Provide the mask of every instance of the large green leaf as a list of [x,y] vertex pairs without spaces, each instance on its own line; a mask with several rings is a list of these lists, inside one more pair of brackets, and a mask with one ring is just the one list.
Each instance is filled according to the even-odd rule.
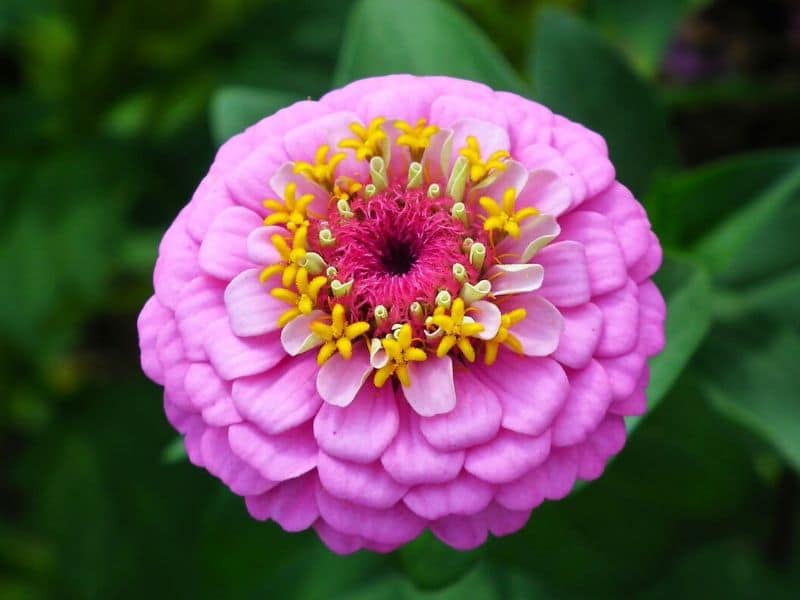
[[420,75],[447,75],[480,81],[496,88],[524,93],[526,87],[517,74],[484,33],[456,9],[440,0],[360,0],[353,8],[348,21],[334,80],[339,85],[364,77],[396,73],[408,73]]
[[217,144],[221,144],[229,138],[265,117],[290,104],[300,99],[299,95],[288,92],[256,89],[244,87],[226,87],[216,92],[211,100],[210,115],[210,123],[212,136]]
[[715,327],[713,334],[699,356],[698,372],[703,388],[713,405],[722,412],[770,441],[796,469],[800,470],[800,406],[797,393],[797,366],[800,355],[800,335],[783,327],[770,330],[764,323],[750,322]]
[[[707,334],[711,323],[711,288],[706,273],[694,264],[685,260],[668,256],[655,279],[665,298],[667,305],[667,316],[665,325],[666,337],[666,346],[660,354],[650,360],[651,376],[648,392],[648,402],[651,410],[658,404],[678,377]],[[641,418],[628,419],[629,430],[635,429]]]
[[655,173],[672,167],[677,159],[674,144],[668,130],[665,113],[653,91],[633,71],[616,50],[597,33],[573,16],[558,10],[548,9],[540,12],[528,67],[534,80],[536,97],[552,109],[597,131],[605,137],[620,180],[638,194],[644,193]]

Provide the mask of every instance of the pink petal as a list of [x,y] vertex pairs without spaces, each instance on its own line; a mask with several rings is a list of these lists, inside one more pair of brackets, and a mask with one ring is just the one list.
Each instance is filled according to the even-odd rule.
[[187,208],[184,208],[166,232],[159,245],[159,255],[154,268],[153,282],[156,295],[161,303],[167,308],[174,309],[180,293],[184,286],[195,277],[202,273],[197,262],[198,245],[188,234],[185,227]]
[[534,143],[515,153],[515,158],[521,162],[532,171],[538,170],[555,172],[559,179],[569,187],[571,198],[571,206],[578,206],[587,196],[586,184],[570,163],[558,151],[551,147],[549,143]]
[[256,337],[240,338],[231,331],[227,318],[222,318],[210,324],[207,329],[204,344],[205,350],[211,363],[220,375],[226,380],[230,380],[267,371],[283,359],[286,355],[279,342],[279,334],[272,333]]
[[454,409],[449,413],[421,419],[420,428],[427,441],[436,449],[442,451],[455,451],[488,441],[495,435],[499,428],[502,415],[500,404],[493,389],[483,383],[467,370],[459,369],[455,375],[455,386],[457,401]]
[[554,171],[539,169],[530,172],[526,186],[517,198],[517,209],[528,207],[536,208],[543,215],[549,215],[557,217],[564,213],[570,206],[572,202],[572,192],[568,184]]
[[542,266],[537,264],[502,264],[492,266],[487,272],[487,277],[492,285],[492,295],[499,296],[536,291],[542,286],[544,275],[544,270]]
[[569,126],[565,127],[562,122],[553,129],[553,139],[554,145],[581,176],[587,187],[587,199],[603,191],[613,182],[616,174],[613,166],[605,152],[599,150],[597,146],[590,140],[584,132],[577,131]]
[[262,220],[257,214],[243,207],[232,207],[222,211],[213,221],[199,249],[198,260],[200,267],[208,274],[224,280],[230,280],[244,270],[254,266],[247,253],[247,238],[253,230],[263,225]]
[[[513,160],[508,160],[504,162],[506,168],[498,174],[496,178],[487,185],[486,182],[482,182],[472,188],[470,197],[476,201],[480,196],[488,196],[499,201],[503,196],[506,190],[511,189],[515,190],[518,196],[525,187],[527,183],[529,174],[528,170],[525,166],[518,162]],[[518,208],[521,207],[517,201]]]
[[569,494],[575,482],[577,475],[577,458],[575,449],[570,447],[553,450],[547,461],[540,466],[517,480],[501,486],[497,489],[495,500],[504,507],[513,510],[530,510],[540,504],[544,499],[559,500]]
[[530,510],[513,511],[505,508],[493,501],[484,512],[490,532],[496,536],[505,536],[520,530],[527,522],[531,514]]
[[617,237],[621,244],[626,266],[631,268],[645,253],[650,243],[651,229],[645,210],[636,200],[628,189],[618,182],[614,182],[608,189],[584,203],[582,209],[599,213],[605,215],[611,222]]
[[319,515],[316,503],[316,494],[317,478],[315,474],[309,473],[300,477],[282,482],[271,490],[264,494],[248,496],[245,501],[248,511],[253,518],[261,521],[271,519],[277,522],[285,531],[296,532],[309,528],[317,519]]
[[644,352],[649,356],[660,353],[665,344],[664,324],[666,316],[666,304],[661,293],[652,281],[647,281],[639,285],[639,290],[641,338]]
[[594,432],[577,448],[578,464],[578,476],[584,480],[592,480],[597,478],[602,474],[608,460],[623,448],[626,438],[626,430],[624,418],[609,414],[600,424]]
[[190,236],[199,243],[203,240],[211,224],[217,215],[224,210],[234,205],[223,180],[217,174],[209,173],[202,181],[195,192],[189,205],[190,209],[186,222],[186,229]]
[[317,500],[321,516],[331,527],[344,534],[359,536],[382,544],[401,545],[419,536],[426,522],[400,503],[388,509],[375,509],[354,504],[334,497],[326,492],[320,487],[317,491]]
[[564,320],[559,312],[550,302],[543,298],[532,294],[520,294],[510,298],[502,305],[505,312],[521,308],[526,311],[526,318],[512,326],[511,333],[520,341],[524,354],[528,356],[546,356],[554,352],[558,346],[560,337],[564,327]]
[[585,439],[598,425],[606,413],[612,399],[611,386],[604,370],[594,359],[584,369],[570,373],[570,391],[566,403],[553,424],[552,432],[553,436],[552,440],[553,446],[565,446],[577,444]]
[[197,410],[202,412],[204,420],[210,425],[223,426],[241,422],[242,418],[236,410],[231,397],[230,383],[223,381],[209,364],[199,362],[190,364],[186,372],[184,383],[185,390],[190,400]]
[[237,424],[229,427],[228,438],[231,448],[236,455],[259,472],[265,478],[278,482],[297,477],[316,467],[318,450],[311,431],[311,427],[304,425],[277,435],[264,435],[251,424]]
[[142,370],[150,379],[159,384],[163,384],[163,372],[156,353],[156,340],[159,332],[172,317],[172,313],[162,305],[156,296],[152,296],[147,301],[137,319],[137,324]]
[[336,406],[345,407],[351,403],[362,388],[373,369],[370,363],[370,357],[365,347],[358,343],[354,348],[352,356],[349,360],[344,359],[340,354],[336,353],[320,367],[316,382],[318,392],[325,402]]
[[315,310],[307,315],[299,315],[286,324],[281,331],[281,343],[285,351],[291,356],[296,356],[306,352],[311,349],[324,343],[323,339],[311,331],[310,326],[313,322],[321,319],[327,314],[320,310]]
[[501,322],[501,312],[497,305],[491,302],[485,301],[478,301],[472,303],[469,307],[469,315],[478,323],[483,325],[484,329],[477,337],[483,340],[490,340],[495,337],[500,326]]
[[428,147],[425,150],[421,159],[421,163],[423,167],[423,171],[426,177],[426,181],[438,183],[441,187],[445,187],[449,176],[451,163],[450,159],[453,131],[448,129],[441,129],[430,138]]
[[660,244],[654,233],[650,232],[649,236],[650,242],[647,249],[640,259],[630,268],[630,277],[639,284],[653,275],[661,265],[663,257],[663,252]]
[[247,238],[246,246],[248,258],[254,263],[262,267],[276,264],[282,261],[282,258],[272,242],[273,235],[279,235],[285,238],[289,236],[285,228],[277,226],[261,226],[251,231]]
[[184,343],[186,355],[190,360],[201,361],[206,359],[206,354],[203,345],[208,324],[225,317],[225,306],[223,302],[224,285],[218,280],[206,275],[200,275],[187,284],[181,292],[175,310],[175,317],[177,325]]
[[353,402],[348,407],[340,407],[324,403],[314,421],[314,434],[321,449],[332,456],[353,462],[368,463],[377,460],[395,437],[398,429],[398,409],[392,388],[388,385],[380,389],[371,384],[363,387]]
[[584,246],[588,268],[590,284],[593,296],[606,293],[618,289],[626,284],[628,280],[627,270],[619,242],[609,220],[601,214],[588,211],[581,210],[572,212],[564,217],[560,221],[562,229],[561,239],[578,241]]
[[452,361],[449,356],[438,358],[431,355],[427,360],[420,362],[413,362],[408,365],[410,380],[410,385],[402,387],[403,394],[408,402],[415,411],[422,416],[430,416],[449,413],[456,406],[456,393],[453,381],[453,372]]
[[310,194],[315,198],[308,206],[308,212],[310,215],[327,216],[327,210],[330,199],[330,194],[320,185],[304,176],[294,172],[294,163],[288,162],[281,166],[270,180],[270,187],[275,192],[277,199],[283,200],[285,196],[285,189],[290,183],[294,183],[296,187],[295,197],[299,198],[303,195]]
[[454,480],[439,484],[424,484],[413,487],[403,498],[403,502],[413,511],[422,518],[433,520],[452,514],[471,514],[482,511],[492,499],[493,489],[491,485],[467,473],[463,473]]
[[639,380],[646,366],[646,355],[643,351],[642,346],[644,340],[640,338],[637,348],[628,354],[611,358],[598,358],[597,362],[602,366],[606,373],[611,386],[612,396],[615,401],[630,397],[636,389]]
[[603,322],[602,333],[596,351],[597,356],[608,357],[618,356],[632,351],[636,345],[639,334],[639,317],[638,288],[630,279],[627,285],[615,291],[594,298],[593,303],[603,312]]
[[220,171],[232,199],[238,204],[249,209],[258,215],[263,216],[267,213],[262,203],[266,198],[272,195],[269,186],[269,179],[281,165],[287,161],[287,156],[280,144],[274,143],[260,144],[244,158],[229,167]]
[[390,508],[401,499],[408,489],[405,485],[399,484],[390,477],[379,463],[362,464],[343,461],[332,457],[320,450],[317,466],[320,481],[325,490],[335,497],[368,507],[382,509]]
[[550,432],[546,431],[538,437],[534,437],[507,430],[501,430],[497,437],[485,444],[468,450],[465,461],[465,469],[480,479],[492,483],[506,483],[519,477],[545,461],[549,454],[551,437]]
[[421,418],[412,410],[405,409],[400,411],[399,429],[392,442],[381,457],[381,463],[392,478],[401,483],[408,485],[414,485],[422,483],[440,483],[452,480],[460,472],[464,459],[464,451],[442,451],[432,447],[421,432],[420,425]]
[[264,478],[254,469],[241,460],[232,452],[228,442],[228,432],[226,428],[219,428],[214,427],[206,429],[202,436],[201,445],[203,457],[203,463],[209,472],[220,479],[236,494],[243,495],[260,494],[270,489],[277,484]]
[[535,256],[538,251],[557,237],[560,231],[560,227],[552,215],[542,214],[524,221],[521,226],[521,233],[519,239],[508,236],[497,245],[495,251],[495,256],[504,263],[527,263]]
[[591,292],[587,259],[583,246],[577,242],[569,241],[564,241],[551,244],[541,250],[536,256],[536,260],[544,268],[544,278],[538,294],[547,299],[559,308],[579,306],[589,301],[591,297]]
[[575,369],[580,369],[586,366],[593,356],[602,333],[603,319],[602,313],[598,307],[591,303],[572,308],[561,308],[560,312],[564,321],[564,329],[561,335],[558,347],[552,357],[565,366]]
[[276,367],[262,374],[237,379],[233,382],[232,395],[234,403],[239,413],[246,419],[267,434],[278,434],[304,423],[316,415],[322,403],[316,392],[314,378],[317,368],[315,357],[309,355],[297,359],[287,358]]
[[378,117],[390,115],[392,120],[403,120],[413,125],[418,119],[423,118],[429,119],[430,106],[435,97],[434,91],[421,80],[413,79],[406,82],[398,82],[391,86],[377,90],[367,90],[358,100],[356,111],[366,122]]
[[320,518],[315,523],[313,527],[324,544],[333,552],[340,555],[347,555],[355,552],[364,546],[364,540],[358,536],[344,534],[335,529]]
[[270,295],[270,288],[259,281],[260,269],[254,268],[242,272],[229,283],[224,292],[224,301],[229,316],[231,329],[235,335],[242,337],[248,337],[260,335],[274,331],[278,329],[277,321],[287,308],[286,303],[280,301]]
[[476,548],[485,542],[488,536],[488,530],[486,519],[481,515],[449,515],[438,520],[431,525],[431,530],[440,540],[456,549],[464,551]]
[[624,416],[637,416],[645,414],[648,406],[646,393],[650,377],[649,367],[645,364],[638,381],[635,385],[634,391],[627,397],[616,399],[612,403],[609,408],[609,413]]
[[533,436],[541,435],[550,425],[565,403],[569,389],[569,382],[563,369],[553,359],[519,357],[509,352],[504,354],[496,363],[480,370],[480,376],[497,394],[502,405],[502,427]]

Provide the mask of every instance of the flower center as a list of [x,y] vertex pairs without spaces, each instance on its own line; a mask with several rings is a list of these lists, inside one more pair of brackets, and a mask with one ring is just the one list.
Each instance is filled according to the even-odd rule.
[[394,237],[390,237],[385,241],[385,246],[381,255],[381,262],[386,271],[390,274],[395,275],[404,275],[412,269],[417,260],[418,256],[416,248],[406,240],[401,239]]

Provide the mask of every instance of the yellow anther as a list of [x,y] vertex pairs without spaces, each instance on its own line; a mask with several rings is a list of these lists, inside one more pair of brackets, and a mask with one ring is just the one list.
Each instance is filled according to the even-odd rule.
[[307,219],[307,208],[314,199],[313,194],[306,194],[296,197],[297,187],[296,183],[292,182],[286,186],[284,193],[284,202],[282,203],[276,199],[266,199],[263,204],[267,208],[273,212],[264,219],[264,225],[285,225],[289,231],[295,232],[298,227],[308,227],[309,223]]
[[352,179],[343,177],[338,180],[334,185],[332,196],[332,200],[334,203],[340,200],[349,201],[351,197],[364,188],[363,185]]
[[509,151],[499,150],[494,152],[484,161],[482,160],[480,146],[478,139],[473,136],[467,136],[466,140],[467,146],[459,150],[459,154],[467,158],[470,165],[470,178],[473,184],[485,178],[491,170],[501,171],[505,170],[506,166],[504,160],[510,157]]
[[394,122],[394,126],[403,133],[396,140],[397,144],[403,146],[407,146],[411,154],[412,160],[419,160],[430,142],[430,138],[439,131],[439,128],[433,125],[427,125],[426,119],[421,118],[413,126],[404,121],[400,120]]
[[411,385],[408,369],[408,362],[420,362],[427,359],[427,353],[421,348],[413,346],[414,340],[411,326],[406,322],[398,331],[396,337],[389,335],[384,338],[381,343],[389,359],[388,363],[376,371],[374,378],[374,384],[380,389],[392,375],[396,375],[401,384],[406,388]]
[[342,140],[339,144],[339,148],[355,150],[357,160],[368,160],[380,153],[380,147],[383,141],[387,139],[386,133],[383,131],[382,126],[385,121],[384,117],[379,117],[372,120],[366,129],[363,125],[356,123],[352,123],[349,127],[356,137]]
[[527,314],[525,309],[519,308],[512,311],[501,316],[501,323],[497,333],[494,338],[486,342],[485,347],[486,350],[484,360],[485,364],[491,365],[496,361],[497,355],[500,345],[505,345],[518,354],[522,354],[522,346],[520,342],[514,335],[509,332],[509,328],[523,320]]
[[281,328],[294,318],[302,314],[310,314],[316,306],[318,297],[321,290],[327,283],[326,277],[322,276],[315,277],[309,281],[308,271],[304,269],[299,269],[296,274],[295,285],[296,291],[285,288],[273,288],[270,293],[273,297],[290,305],[289,309],[280,316],[277,323]]
[[297,161],[294,166],[294,172],[302,175],[329,190],[332,189],[335,178],[335,170],[338,164],[347,157],[345,153],[339,152],[332,154],[329,159],[327,156],[330,149],[328,145],[322,145],[317,151],[315,155],[315,163],[310,163]]
[[484,325],[475,322],[465,314],[466,310],[464,300],[459,297],[452,301],[449,316],[446,312],[446,309],[442,306],[436,308],[430,322],[437,326],[444,334],[440,340],[436,353],[439,358],[444,357],[453,347],[457,347],[469,362],[475,362],[475,351],[469,338],[476,336],[484,330]]
[[491,232],[496,231],[504,232],[516,239],[520,237],[520,224],[526,219],[539,214],[538,210],[532,207],[523,208],[517,211],[515,206],[516,198],[516,192],[514,188],[509,188],[503,193],[502,206],[493,198],[484,196],[479,199],[479,203],[488,215],[484,223],[484,230]]
[[281,273],[282,284],[284,288],[288,288],[296,278],[299,272],[305,272],[307,277],[309,272],[305,266],[305,260],[307,252],[307,238],[308,230],[304,225],[294,231],[291,248],[284,237],[280,235],[273,235],[271,239],[273,245],[282,258],[282,262],[265,268],[260,275],[260,281],[263,283],[276,274]]
[[326,341],[320,349],[317,358],[317,362],[321,366],[338,351],[345,360],[349,360],[352,356],[352,341],[368,332],[370,328],[369,322],[361,321],[347,324],[344,307],[340,304],[336,304],[332,311],[330,324],[319,321],[312,323],[310,327],[311,331]]

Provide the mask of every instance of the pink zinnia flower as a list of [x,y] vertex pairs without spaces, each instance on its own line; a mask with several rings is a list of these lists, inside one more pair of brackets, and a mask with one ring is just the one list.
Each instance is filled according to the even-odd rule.
[[331,549],[344,554],[362,547],[387,552],[415,538],[426,527],[447,544],[464,550],[521,528],[537,504],[567,496],[577,479],[594,480],[626,441],[624,418],[646,410],[647,358],[662,349],[665,304],[650,278],[661,262],[661,249],[642,207],[616,178],[602,137],[521,97],[455,78],[398,75],[357,81],[316,101],[301,101],[261,121],[222,145],[207,176],[164,236],[154,274],[155,295],[146,303],[138,322],[144,372],[165,388],[164,408],[171,424],[183,435],[188,456],[244,498],[255,519],[272,519],[291,532],[313,527]]

